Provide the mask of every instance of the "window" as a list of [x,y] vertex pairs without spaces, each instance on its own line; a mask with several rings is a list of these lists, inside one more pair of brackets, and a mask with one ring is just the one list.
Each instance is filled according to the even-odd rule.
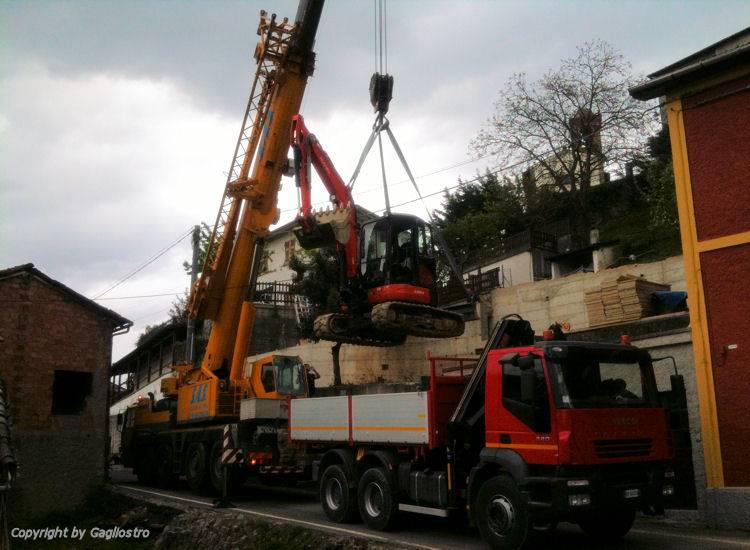
[[292,258],[295,255],[296,239],[290,239],[284,243],[285,253],[285,257],[284,266],[289,265]]
[[276,388],[274,369],[273,363],[268,363],[262,366],[261,376],[261,380],[263,387],[266,392],[274,392]]
[[628,407],[659,407],[659,402],[651,365],[646,358],[634,352],[628,353],[589,349],[570,349],[567,356],[557,361],[550,362],[550,372],[555,390],[556,405],[561,408],[605,408]]
[[534,377],[534,391],[532,399],[524,399],[522,393],[522,370],[517,366],[507,363],[503,364],[502,390],[503,404],[510,413],[536,432],[546,433],[551,431],[549,402],[544,372],[541,360],[536,358],[532,372]]
[[423,256],[430,256],[430,257],[434,254],[433,241],[432,237],[431,228],[422,224],[418,224],[418,240],[419,254]]
[[303,364],[298,358],[294,357],[276,356],[274,362],[276,368],[277,382],[277,388],[280,393],[284,395],[304,395],[305,391],[305,378],[306,372]]
[[52,405],[52,415],[76,415],[82,413],[85,408],[86,402],[86,398],[91,394],[93,377],[91,373],[73,371],[55,370],[54,375]]

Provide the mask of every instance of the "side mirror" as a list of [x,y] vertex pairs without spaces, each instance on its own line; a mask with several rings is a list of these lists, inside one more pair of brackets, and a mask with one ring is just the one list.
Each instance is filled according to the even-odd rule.
[[518,353],[508,353],[500,358],[500,363],[504,365],[505,364],[518,365],[518,361],[520,356]]
[[526,370],[522,370],[521,375],[521,398],[524,403],[532,404],[535,402],[536,378],[534,371],[527,368]]
[[685,396],[685,382],[683,376],[678,374],[670,375],[670,381],[671,391],[673,395]]

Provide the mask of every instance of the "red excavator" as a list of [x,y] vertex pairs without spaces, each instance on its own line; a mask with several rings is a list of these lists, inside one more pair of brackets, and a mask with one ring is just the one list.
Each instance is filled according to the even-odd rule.
[[[314,331],[320,339],[361,345],[390,346],[402,344],[407,335],[437,338],[460,336],[464,330],[464,320],[460,314],[437,307],[436,276],[437,255],[433,240],[433,228],[427,223],[413,215],[388,213],[382,217],[360,224],[350,190],[340,176],[322,146],[305,125],[301,114],[293,118],[291,134],[296,182],[300,192],[301,205],[298,219],[300,226],[295,232],[302,249],[336,247],[341,265],[340,312],[321,315],[315,320]],[[333,208],[313,213],[311,201],[311,164],[315,169],[330,195]]]

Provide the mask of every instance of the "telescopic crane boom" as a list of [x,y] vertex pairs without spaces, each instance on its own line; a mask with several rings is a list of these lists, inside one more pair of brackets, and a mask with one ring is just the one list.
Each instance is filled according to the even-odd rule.
[[[324,0],[301,0],[294,24],[285,18],[280,22],[262,11],[258,33],[261,37],[255,52],[257,68],[243,122],[234,153],[221,203],[201,274],[191,294],[188,309],[189,317],[211,320],[212,326],[205,353],[200,361],[178,366],[178,423],[235,414],[234,408],[226,404],[237,402],[237,397],[250,386],[242,372],[255,317],[251,294],[256,281],[263,240],[270,226],[278,220],[277,198],[281,177],[287,166],[288,139],[292,118],[299,110],[307,81],[314,68],[313,46]],[[209,397],[201,407],[194,407],[196,385],[208,386],[197,393]]]

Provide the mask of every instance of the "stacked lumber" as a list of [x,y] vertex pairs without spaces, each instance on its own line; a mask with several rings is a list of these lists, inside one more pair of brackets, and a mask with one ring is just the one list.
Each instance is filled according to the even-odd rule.
[[654,292],[669,290],[670,286],[652,282],[630,275],[626,275],[601,284],[600,289],[585,293],[585,301],[589,322],[591,327],[636,320],[653,314],[651,298]]

